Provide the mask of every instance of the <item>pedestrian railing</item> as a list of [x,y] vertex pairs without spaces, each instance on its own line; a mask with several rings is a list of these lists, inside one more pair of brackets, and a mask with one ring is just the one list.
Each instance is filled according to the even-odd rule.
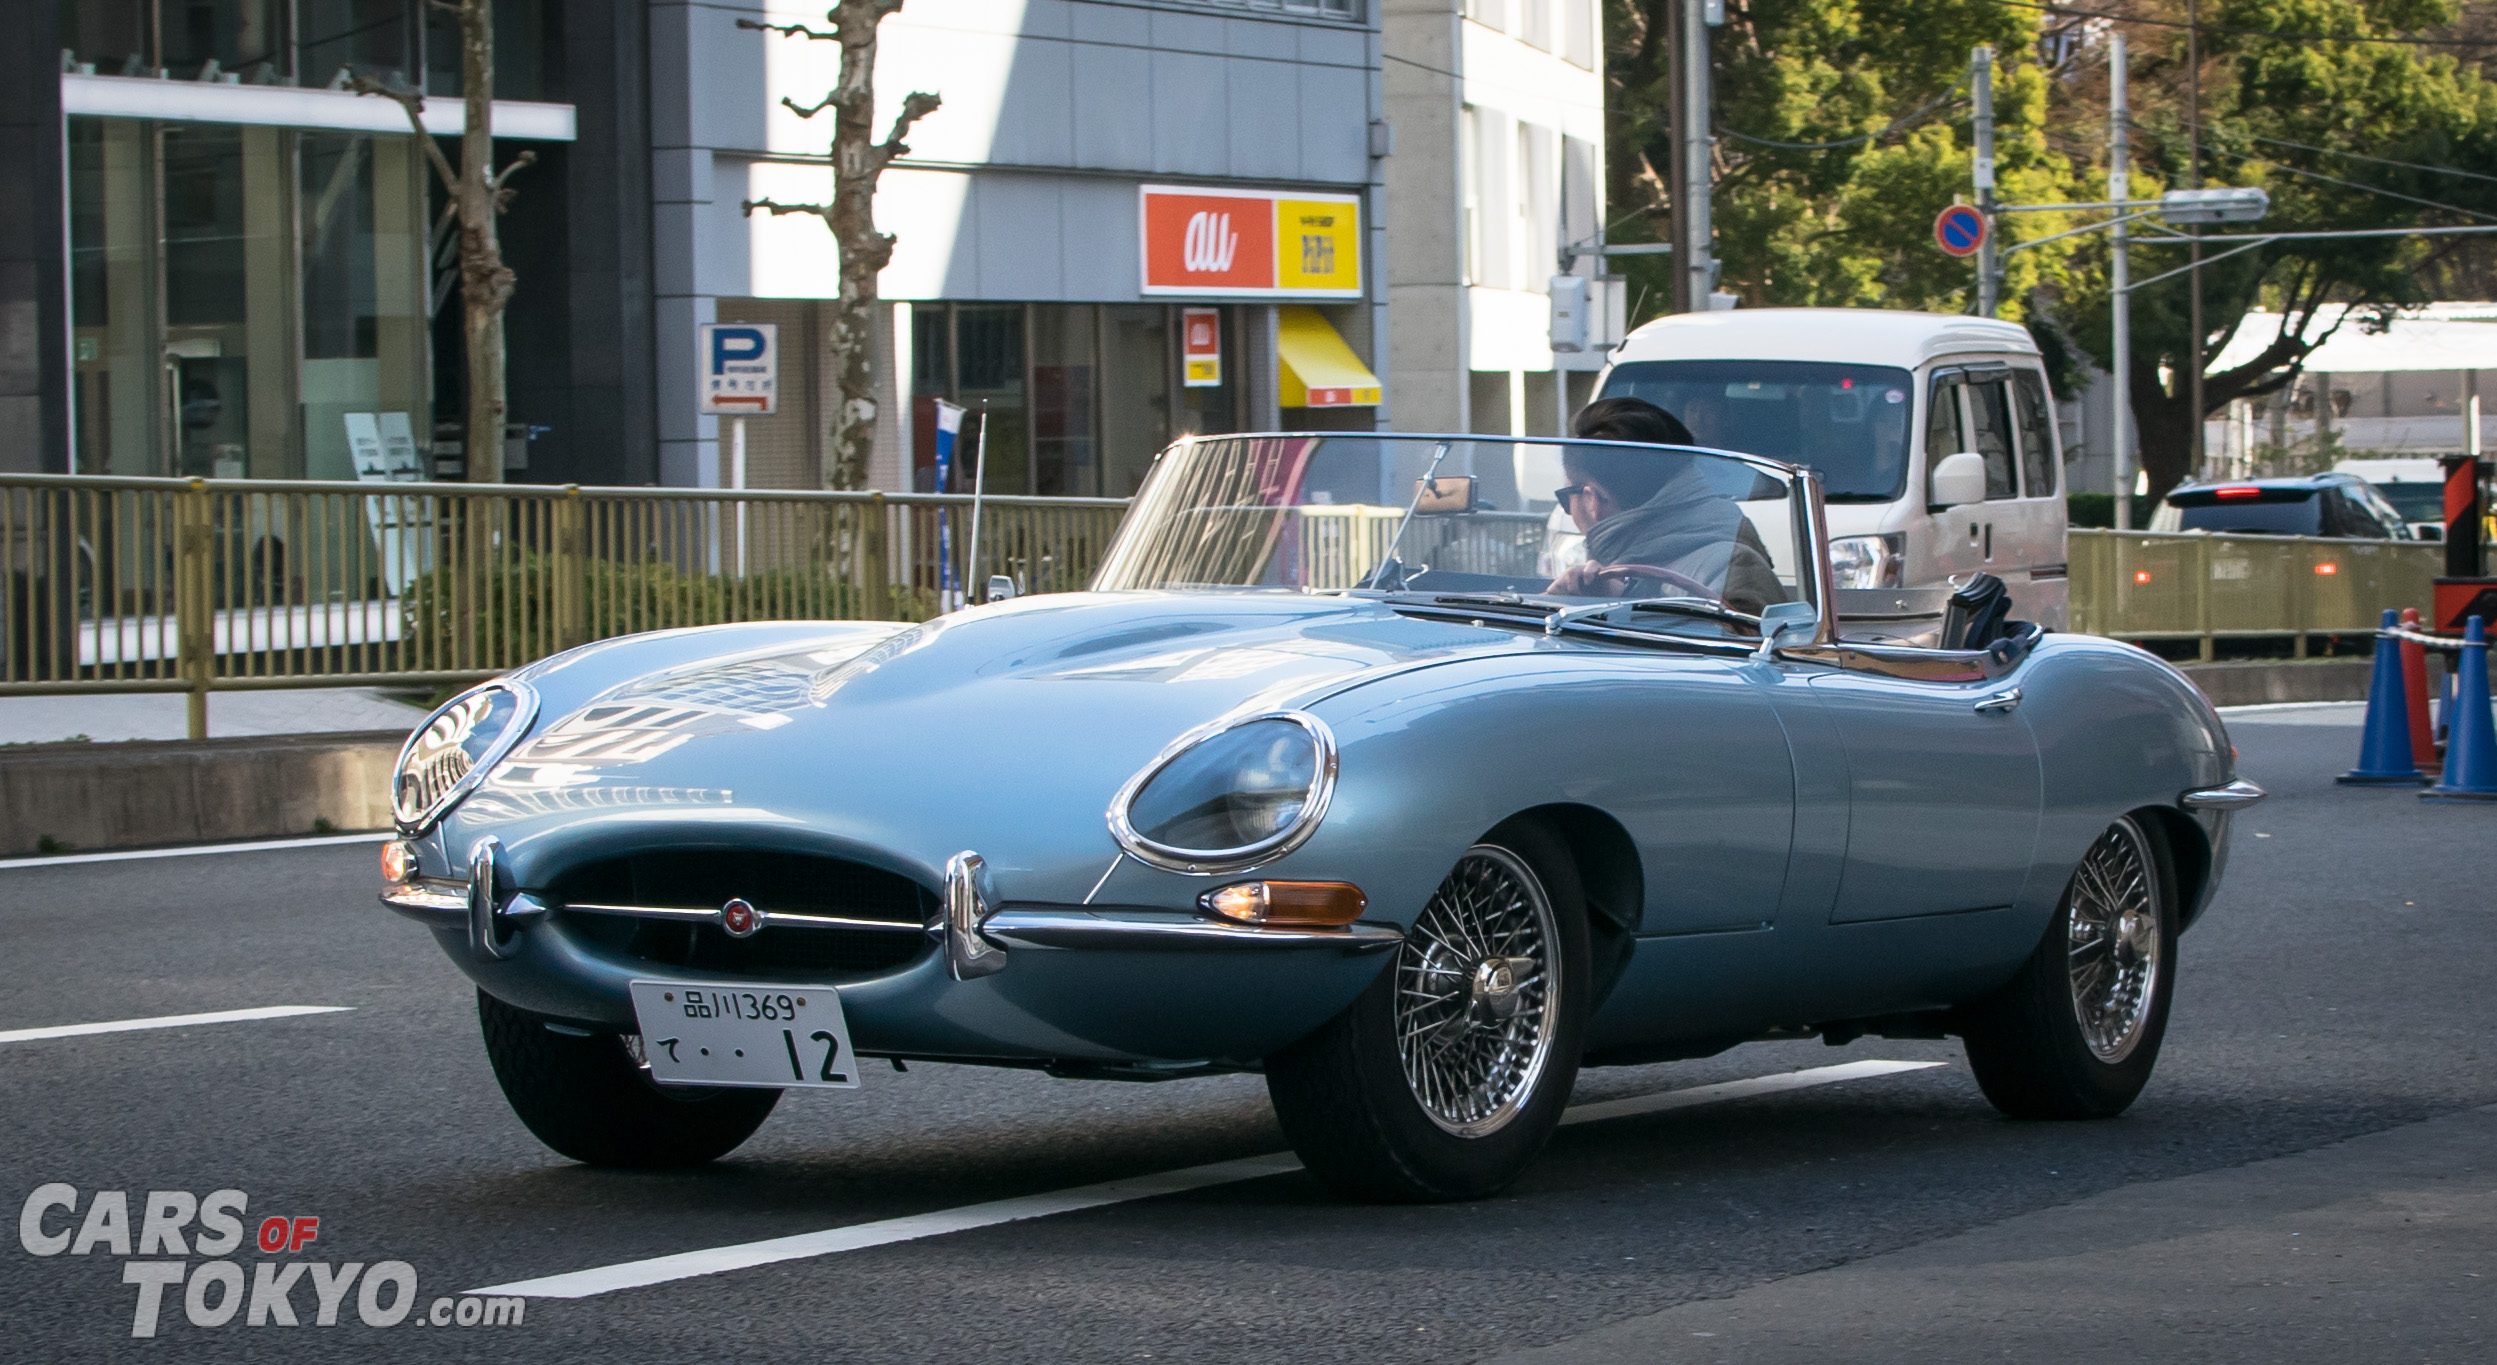
[[2070,628],[2132,640],[2196,640],[2201,658],[2210,659],[2219,639],[2288,638],[2295,657],[2306,657],[2310,636],[2374,633],[2383,610],[2426,606],[2443,561],[2443,546],[2408,542],[2190,532],[2174,533],[2073,529],[2069,537]]
[[[589,640],[666,627],[777,619],[926,619],[989,573],[1011,575],[1022,592],[1076,591],[1088,583],[1126,507],[1123,500],[997,497],[981,501],[977,566],[972,563],[972,498],[957,495],[195,480],[20,475],[0,478],[0,693],[182,692],[190,697],[193,734],[202,734],[212,691],[346,685],[435,686],[482,679]],[[2220,638],[2285,637],[2372,632],[2383,608],[2425,604],[2442,557],[2436,545],[2303,538],[2074,530],[2070,536],[2071,628],[2133,640],[2199,639],[2205,658]],[[1281,550],[1300,559],[1304,582],[1334,588],[1360,581],[1388,550],[1402,509],[1301,507]],[[1410,527],[1397,553],[1408,561],[1510,576],[1534,575],[1545,519],[1527,517],[1455,540],[1436,522]]]
[[1006,574],[1031,593],[1084,587],[1126,506],[1122,500],[1000,497],[980,501],[978,563],[972,564],[972,498],[937,495],[0,476],[0,693],[187,692],[194,735],[204,733],[206,695],[221,690],[350,685],[439,685],[481,679],[589,640],[666,627],[777,619],[926,619],[977,575]]

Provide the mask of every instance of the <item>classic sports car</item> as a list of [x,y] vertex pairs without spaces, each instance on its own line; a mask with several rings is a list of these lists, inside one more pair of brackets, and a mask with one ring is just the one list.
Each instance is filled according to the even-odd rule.
[[383,902],[427,925],[476,985],[487,1052],[513,1109],[550,1148],[584,1162],[651,1166],[708,1161],[738,1146],[791,1086],[858,1086],[870,1059],[996,1064],[1131,1081],[1258,1070],[1307,1168],[1350,1198],[1478,1197],[1511,1181],[1555,1128],[1580,1066],[1696,1057],[1767,1037],[1961,1037],[1987,1097],[2013,1116],[2079,1118],[2121,1112],[2149,1078],[2171,1003],[2179,935],[2215,894],[2231,810],[2253,801],[2216,714],[2183,676],[2136,648],[2011,622],[1992,579],[1940,598],[1832,589],[1819,483],[1809,470],[1748,456],[1626,443],[1300,434],[1187,439],[1161,454],[1087,592],[996,602],[921,624],[790,622],[664,631],[576,648],[468,692],[440,709],[402,754]]

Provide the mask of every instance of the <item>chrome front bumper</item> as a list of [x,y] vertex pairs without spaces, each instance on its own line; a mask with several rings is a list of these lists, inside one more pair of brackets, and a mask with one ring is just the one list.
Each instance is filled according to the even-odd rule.
[[[1012,950],[1126,952],[1333,950],[1346,954],[1367,954],[1401,945],[1404,933],[1391,925],[1358,923],[1341,928],[1259,928],[1186,913],[1123,907],[995,905],[989,894],[985,864],[975,853],[950,859],[938,913],[924,926],[789,912],[759,911],[759,925],[806,929],[928,934],[943,941],[949,974],[959,982],[1005,970]],[[508,959],[514,938],[555,911],[694,923],[722,923],[718,908],[547,902],[529,892],[498,888],[500,845],[487,839],[472,854],[470,880],[420,879],[386,888],[379,898],[385,906],[433,929],[465,932],[472,953],[481,963]]]

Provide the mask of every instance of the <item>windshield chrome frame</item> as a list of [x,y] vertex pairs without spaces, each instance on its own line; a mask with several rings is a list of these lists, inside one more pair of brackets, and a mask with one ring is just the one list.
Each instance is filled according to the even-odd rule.
[[[1836,641],[1834,572],[1828,552],[1829,528],[1823,480],[1816,470],[1765,457],[1715,448],[1569,437],[1526,437],[1480,433],[1264,431],[1183,436],[1157,452],[1147,476],[1148,481],[1159,473],[1164,455],[1203,442],[1341,438],[1421,443],[1495,442],[1608,447],[1714,456],[1739,463],[1787,483],[1796,505],[1794,516],[1799,534],[1797,575],[1800,582],[1808,573],[1820,622],[1813,644],[1826,647]],[[1105,548],[1100,564],[1116,563],[1131,537],[1140,534],[1133,511],[1141,497],[1130,501],[1130,510]],[[1229,585],[1225,590],[1252,591],[1252,585]],[[1099,590],[1097,569],[1092,590]]]

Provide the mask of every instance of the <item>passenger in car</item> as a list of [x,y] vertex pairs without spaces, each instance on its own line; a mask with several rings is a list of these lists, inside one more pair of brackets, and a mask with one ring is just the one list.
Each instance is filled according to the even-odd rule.
[[[1756,615],[1767,605],[1788,600],[1765,546],[1738,503],[1707,486],[1696,470],[1667,455],[1572,445],[1564,448],[1564,470],[1571,483],[1559,493],[1566,510],[1586,540],[1587,561],[1555,578],[1546,591],[1563,596],[1639,596],[1686,593],[1696,584],[1734,610]],[[1582,439],[1689,445],[1692,435],[1673,415],[1640,398],[1610,398],[1589,404],[1573,421],[1573,434]],[[1666,575],[1640,573],[1641,569],[1665,569]]]

